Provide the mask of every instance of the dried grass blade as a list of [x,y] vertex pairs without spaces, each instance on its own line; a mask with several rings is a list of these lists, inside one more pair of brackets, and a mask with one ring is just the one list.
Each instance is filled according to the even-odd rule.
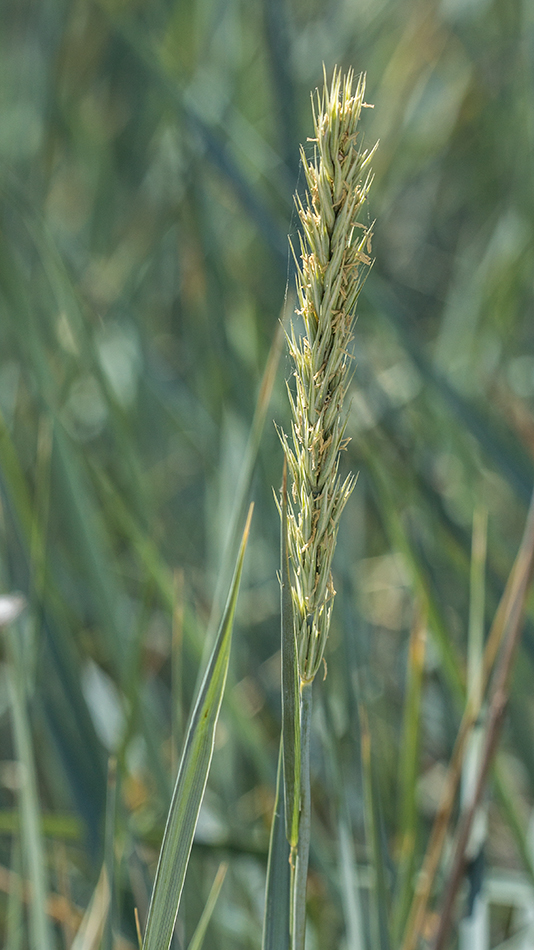
[[[468,703],[459,729],[438,811],[434,823],[420,874],[418,886],[414,895],[402,943],[401,950],[414,950],[423,927],[429,898],[442,851],[446,831],[452,810],[460,776],[467,741],[480,709]],[[494,661],[500,646],[506,639],[506,632],[512,628],[517,612],[524,603],[534,560],[534,505],[532,501],[522,541],[490,630],[484,652],[484,675],[481,694],[485,692]]]
[[524,607],[534,568],[534,496],[533,492],[518,558],[518,569],[511,593],[502,643],[502,647],[493,678],[489,701],[488,722],[480,757],[480,765],[471,805],[462,818],[457,833],[454,853],[446,891],[440,915],[438,931],[433,950],[443,950],[451,927],[454,901],[460,884],[465,864],[466,854],[473,823],[487,779],[488,772],[497,748],[509,694],[509,685],[513,663],[521,635]]

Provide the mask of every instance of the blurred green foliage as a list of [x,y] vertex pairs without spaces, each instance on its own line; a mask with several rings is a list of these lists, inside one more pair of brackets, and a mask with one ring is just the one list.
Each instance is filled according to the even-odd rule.
[[[443,770],[458,727],[465,688],[471,528],[475,508],[489,510],[486,613],[490,621],[517,549],[533,479],[534,321],[533,136],[534,8],[528,0],[152,0],[43,0],[38,4],[3,0],[0,42],[0,586],[25,593],[30,605],[18,627],[42,812],[50,888],[68,901],[53,913],[56,946],[71,947],[75,927],[95,888],[104,856],[107,758],[112,751],[118,760],[114,889],[104,947],[135,946],[133,907],[144,917],[179,749],[203,654],[213,601],[220,602],[242,518],[233,511],[260,382],[293,279],[286,238],[296,227],[291,194],[304,185],[299,174],[299,141],[311,150],[309,95],[335,63],[368,72],[365,141],[380,139],[370,200],[376,261],[360,300],[354,348],[356,359],[346,467],[361,473],[342,526],[334,572],[338,595],[327,654],[328,678],[318,687],[312,756],[314,821],[309,889],[310,947],[347,947],[337,841],[341,826],[362,868],[362,902],[366,916],[365,783],[372,778],[380,820],[385,902],[395,900],[401,816],[415,809],[414,868],[420,862]],[[268,835],[274,794],[280,715],[279,658],[278,521],[270,487],[280,485],[282,453],[272,420],[288,425],[285,385],[290,363],[282,357],[250,488],[256,507],[237,618],[230,674],[208,788],[179,917],[177,947],[188,945],[221,861],[230,866],[204,947],[259,948]],[[486,859],[494,867],[524,869],[521,854],[534,792],[533,633],[528,620],[505,739],[506,789],[491,807]],[[27,876],[17,814],[22,771],[16,769],[5,663],[0,689],[0,942],[10,947],[29,947],[17,873]],[[409,636],[422,611],[428,621],[428,645],[419,706],[421,749],[410,790],[398,776]],[[373,777],[361,777],[358,704],[368,709]]]

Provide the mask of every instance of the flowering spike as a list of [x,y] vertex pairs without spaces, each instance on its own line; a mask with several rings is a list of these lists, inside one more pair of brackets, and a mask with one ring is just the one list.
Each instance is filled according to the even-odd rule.
[[312,97],[314,155],[312,161],[300,150],[308,190],[304,200],[294,198],[301,225],[299,262],[292,246],[297,266],[297,295],[306,333],[298,338],[292,325],[287,339],[295,370],[295,394],[289,394],[292,417],[291,439],[280,433],[292,483],[288,506],[288,544],[292,575],[292,595],[300,680],[311,683],[320,667],[329,630],[334,591],[331,567],[341,513],[355,484],[351,474],[342,482],[338,473],[340,453],[345,446],[346,413],[342,406],[349,380],[351,359],[348,348],[353,336],[354,309],[361,286],[371,264],[370,253],[372,230],[356,220],[366,199],[373,178],[369,165],[376,146],[368,152],[357,145],[357,125],[364,102],[365,75],[359,77],[354,90],[354,74],[351,69],[344,77],[336,67],[329,87],[325,74],[323,91]]

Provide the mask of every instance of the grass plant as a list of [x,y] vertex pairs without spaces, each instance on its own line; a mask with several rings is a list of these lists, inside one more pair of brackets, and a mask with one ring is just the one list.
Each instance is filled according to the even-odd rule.
[[364,103],[365,77],[360,77],[355,86],[352,70],[343,76],[337,68],[314,104],[314,157],[310,162],[301,148],[301,159],[308,189],[304,203],[297,197],[297,208],[301,225],[300,258],[297,263],[297,296],[305,333],[299,336],[292,325],[287,341],[294,368],[295,394],[287,387],[292,414],[292,441],[282,432],[283,451],[292,483],[288,494],[284,480],[282,504],[282,585],[291,594],[292,618],[282,602],[282,647],[284,667],[283,752],[286,824],[291,853],[292,880],[290,906],[291,948],[304,949],[306,924],[306,892],[311,828],[310,751],[313,681],[323,661],[334,595],[331,567],[341,515],[355,482],[351,474],[343,481],[339,474],[340,453],[346,446],[345,433],[347,418],[345,406],[355,309],[365,273],[370,264],[371,229],[358,220],[373,177],[369,167],[373,152],[360,147],[358,125]]
[[[272,950],[374,950],[452,950],[472,939],[474,950],[533,946],[534,876],[529,829],[534,799],[532,525],[534,364],[530,8],[523,0],[472,4],[388,0],[375,4],[156,0],[152,3],[43,0],[39,5],[5,3],[0,43],[0,945],[9,950],[132,950],[141,944],[165,950]],[[237,603],[234,575],[250,501],[254,507]],[[365,70],[372,109],[359,112],[364,97],[349,65]],[[488,816],[475,861],[470,824]],[[323,60],[328,81],[309,114],[309,91],[320,85]],[[286,457],[278,523],[272,495]],[[380,138],[367,212],[370,148]]]

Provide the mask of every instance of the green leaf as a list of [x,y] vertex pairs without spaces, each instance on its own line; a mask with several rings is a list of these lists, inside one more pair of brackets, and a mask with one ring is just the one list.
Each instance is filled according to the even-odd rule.
[[233,622],[253,506],[250,507],[226,607],[211,655],[192,714],[166,824],[150,905],[142,950],[168,950],[172,938],[199,813],[206,785],[213,752],[215,733],[228,670]]
[[221,863],[218,870],[214,881],[205,907],[192,939],[187,950],[201,950],[208,925],[210,921],[221,889],[225,878],[228,867],[227,863]]
[[289,950],[290,942],[290,890],[291,886],[290,849],[285,832],[285,814],[283,776],[282,743],[280,743],[276,794],[271,831],[267,876],[262,950]]
[[10,863],[11,877],[11,883],[7,900],[6,917],[6,931],[5,950],[21,950],[23,945],[24,929],[24,906],[22,855],[19,838],[13,844]]
[[281,504],[281,640],[282,672],[282,735],[286,836],[292,848],[296,846],[298,839],[300,796],[300,772],[301,768],[299,700],[299,683],[296,645],[287,542],[287,469],[284,461],[284,467]]
[[[48,876],[44,845],[41,833],[41,821],[34,754],[26,696],[24,659],[22,655],[19,632],[15,627],[8,627],[4,635],[5,639],[7,660],[7,682],[11,705],[14,743],[17,758],[23,770],[24,780],[21,784],[19,801],[22,833],[23,861],[32,887],[32,898],[29,909],[30,950],[52,950],[52,934],[47,914],[46,903],[48,891]],[[16,598],[9,598],[15,616],[18,608]],[[7,602],[8,598],[2,598],[3,603]]]

